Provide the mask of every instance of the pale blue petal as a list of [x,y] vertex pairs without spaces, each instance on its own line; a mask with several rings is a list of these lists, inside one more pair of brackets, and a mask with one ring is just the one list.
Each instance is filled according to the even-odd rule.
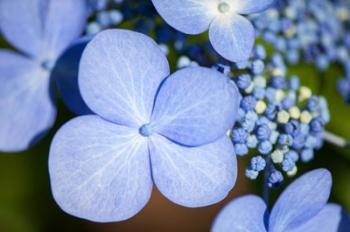
[[90,37],[82,37],[76,41],[69,47],[59,59],[56,63],[55,67],[52,73],[52,77],[55,81],[57,85],[58,89],[63,100],[67,107],[73,112],[79,115],[91,114],[92,112],[83,100],[81,96],[78,84],[78,75],[80,59],[83,52],[87,44],[91,39]]
[[181,146],[159,135],[151,136],[150,149],[153,179],[159,191],[171,201],[180,205],[188,207],[200,207],[210,205],[218,202],[225,198],[236,182],[237,170],[236,158],[231,141],[227,138],[222,138],[210,144],[192,148]]
[[0,0],[0,27],[7,40],[13,45],[20,50],[31,56],[37,57],[39,59],[55,59],[82,31],[86,22],[87,10],[86,2],[83,0],[61,0],[57,1],[41,0]]
[[95,115],[77,117],[64,125],[56,134],[50,147],[49,168],[52,192],[57,203],[64,211],[75,216],[97,222],[108,222],[126,220],[140,211],[148,201],[151,195],[152,185],[148,148],[146,139],[138,135],[137,130],[117,125],[106,121]]
[[264,11],[273,5],[276,1],[276,0],[237,0],[235,1],[240,1],[239,13],[242,14],[247,14],[258,13]]
[[287,232],[341,232],[345,232],[349,231],[350,227],[350,223],[348,214],[342,209],[342,207],[336,204],[327,204],[318,214],[305,223],[298,227],[294,229],[287,229]]
[[169,66],[166,58],[163,52],[157,44],[150,38],[140,33],[124,30],[115,29],[113,30],[106,30],[98,34],[94,38],[87,46],[83,54],[80,65],[79,77],[78,81],[82,96],[89,108],[96,113],[108,120],[124,125],[136,127],[149,122],[154,102],[154,99],[161,82],[169,75]]
[[227,204],[220,212],[216,218],[213,224],[212,228],[212,232],[251,232],[266,232],[265,224],[267,224],[268,218],[268,213],[266,205],[263,200],[259,197],[254,195],[246,195],[248,196],[243,196],[236,199]]
[[292,228],[300,225],[311,219],[314,216],[325,206],[328,200],[330,193],[332,182],[332,178],[330,172],[325,169],[318,169],[309,172],[300,177],[287,187],[276,202],[272,210],[271,217],[270,215],[269,231],[276,232],[285,231],[286,228]]
[[29,55],[34,56],[39,55],[41,48],[41,44],[43,40],[42,29],[41,12],[41,8],[40,3],[43,0],[0,0],[0,25],[1,31],[6,39],[14,46]]
[[44,45],[44,54],[48,55],[51,57],[55,58],[56,55],[60,55],[82,32],[86,26],[88,14],[88,8],[86,0],[50,0],[43,0],[48,2],[46,8],[47,13],[46,17],[43,22],[45,27],[44,32],[44,36],[43,41]]
[[225,75],[211,69],[199,67],[187,68],[178,71],[169,77],[162,86],[157,97],[151,123],[154,127],[155,131],[176,142],[191,146],[196,146],[212,142],[226,134],[227,130],[233,126],[237,115],[239,94],[234,84]]
[[56,109],[50,95],[50,84],[49,73],[44,70],[36,63],[22,56],[7,50],[0,50],[0,131],[0,151],[11,152],[15,152],[24,150],[28,148],[40,139],[53,125],[56,115]]
[[158,12],[167,23],[176,29],[185,33],[190,34],[199,34],[207,30],[209,27],[210,22],[214,19],[217,7],[217,1],[209,0],[152,0],[155,7]]
[[253,26],[249,20],[242,16],[235,14],[230,15],[226,15],[218,17],[214,20],[210,26],[209,32],[209,36],[211,43],[214,48],[220,55],[229,60],[235,62],[239,62],[247,60],[251,55],[255,39],[255,32]]

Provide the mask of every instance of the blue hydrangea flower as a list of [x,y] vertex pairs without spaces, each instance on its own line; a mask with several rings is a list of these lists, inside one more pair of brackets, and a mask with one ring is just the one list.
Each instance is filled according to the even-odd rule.
[[167,23],[176,29],[187,34],[200,34],[209,29],[209,38],[214,48],[220,55],[229,60],[235,62],[247,60],[251,54],[255,38],[255,34],[253,26],[243,15],[261,12],[265,10],[273,4],[275,0],[261,0],[257,1],[251,0],[179,0],[175,1],[171,0],[152,0],[154,6]]
[[334,232],[347,231],[350,227],[350,220],[348,215],[342,210],[341,206],[334,204],[327,204],[331,189],[332,181],[330,173],[325,169],[318,169],[309,172],[300,177],[284,190],[273,207],[270,214],[265,203],[260,197],[253,195],[249,195],[241,197],[232,201],[219,213],[214,222],[212,229],[213,232],[247,231],[256,232],[306,232]]
[[19,52],[1,49],[0,53],[0,151],[13,152],[25,150],[39,139],[55,123],[56,109],[52,100],[54,94],[50,86],[51,72],[57,59],[72,42],[79,36],[85,25],[86,19],[86,4],[84,0],[70,0],[52,1],[44,0],[40,1],[2,0],[0,4],[0,27],[3,35]]
[[154,182],[160,192],[173,202],[188,207],[206,206],[222,200],[234,186],[237,169],[233,146],[226,134],[228,130],[234,123],[237,113],[240,98],[237,88],[226,76],[214,70],[201,67],[183,69],[169,76],[169,65],[163,52],[158,45],[145,35],[125,30],[115,29],[102,32],[96,35],[84,51],[80,64],[79,85],[83,98],[89,107],[95,114],[87,116],[80,116],[66,123],[57,133],[51,145],[49,159],[49,169],[52,189],[55,200],[67,213],[90,220],[102,222],[126,220],[140,211],[149,200]]

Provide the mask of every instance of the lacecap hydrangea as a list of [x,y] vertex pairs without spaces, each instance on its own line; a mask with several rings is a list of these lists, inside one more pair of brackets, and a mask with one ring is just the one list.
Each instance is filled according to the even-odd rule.
[[250,152],[254,156],[246,170],[246,176],[251,179],[256,179],[261,171],[268,170],[269,176],[268,182],[270,187],[279,185],[284,179],[282,172],[290,176],[297,174],[297,161],[308,162],[314,157],[314,151],[322,147],[324,127],[329,120],[329,114],[326,100],[322,97],[313,95],[308,87],[300,85],[300,79],[296,76],[289,76],[287,67],[284,62],[282,56],[277,53],[273,55],[271,59],[267,59],[265,49],[259,44],[254,50],[254,57],[248,61],[236,64],[236,68],[243,70],[238,74],[230,73],[230,67],[221,67],[221,71],[226,72],[236,83],[242,96],[239,112],[239,118],[232,130],[231,136],[237,155],[244,156]]

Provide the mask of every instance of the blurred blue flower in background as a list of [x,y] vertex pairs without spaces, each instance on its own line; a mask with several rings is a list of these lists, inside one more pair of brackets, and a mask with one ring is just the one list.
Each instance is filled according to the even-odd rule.
[[[90,8],[91,14],[95,14],[97,19],[87,24],[86,33],[92,35],[97,33],[103,30],[104,29],[112,27],[117,25],[123,21],[124,17],[122,12],[116,9],[107,9],[109,4],[113,3],[118,5],[116,6],[121,7],[120,4],[123,3],[123,0],[88,0],[88,4]],[[125,9],[121,9],[125,11],[127,10]]]
[[199,67],[182,69],[169,77],[169,67],[166,57],[158,45],[145,35],[131,31],[115,29],[98,33],[85,49],[80,64],[79,85],[83,98],[89,107],[96,115],[78,117],[65,124],[56,134],[50,147],[49,166],[52,191],[56,201],[66,212],[81,218],[102,222],[126,220],[139,212],[149,200],[154,182],[160,192],[173,202],[188,207],[198,207],[213,204],[223,199],[234,186],[237,173],[236,158],[232,144],[226,134],[237,118],[240,95],[234,83],[221,73],[211,69]]
[[348,215],[342,210],[341,206],[334,204],[327,204],[331,189],[332,181],[331,174],[325,169],[318,169],[309,172],[300,177],[285,189],[274,205],[270,213],[266,204],[260,197],[253,195],[249,195],[238,198],[230,202],[217,216],[212,227],[213,232],[245,231],[264,232],[279,232],[283,231],[288,232],[346,232],[350,227],[350,220]]
[[[347,103],[350,103],[350,60],[346,63],[345,70],[345,74],[343,78],[339,78],[337,84],[337,88],[339,92],[343,97]],[[350,51],[350,47],[349,45],[349,49]]]
[[200,34],[209,29],[209,38],[213,47],[220,55],[229,60],[235,62],[247,60],[250,57],[255,39],[255,34],[253,26],[243,15],[262,12],[274,4],[274,0],[260,0],[258,1],[250,0],[179,0],[175,1],[171,0],[152,0],[154,6],[167,23],[176,29],[187,34]]
[[85,26],[87,14],[86,4],[85,0],[63,0],[59,1],[37,0],[1,0],[0,5],[0,27],[3,35],[19,52],[2,49],[0,51],[0,94],[0,151],[7,152],[15,152],[25,150],[40,139],[53,125],[56,115],[56,109],[53,100],[55,94],[51,86],[51,73],[58,58],[65,50],[80,34]]
[[342,65],[345,75],[338,82],[338,91],[344,98],[346,102],[349,102],[350,90],[350,70],[349,66],[350,52],[350,35],[349,31],[350,25],[350,2],[347,0],[312,0],[308,1],[300,0],[279,0],[276,5],[263,13],[250,16],[256,29],[258,36],[271,45],[285,56],[287,61],[292,64],[296,64],[305,61],[314,65],[319,71],[325,71],[329,69],[330,65],[336,63]]
[[106,10],[107,7],[108,9],[109,4],[114,3],[119,4],[123,2],[125,0],[87,0],[89,6],[91,11],[102,11]]
[[339,0],[335,1],[327,0],[312,0],[308,1],[302,0],[279,0],[276,5],[260,15],[253,15],[250,17],[257,31],[258,36],[264,39],[264,41],[272,45],[277,51],[282,52],[290,63],[295,64],[303,60],[313,63],[320,70],[326,70],[334,62],[342,63],[350,58],[349,49],[343,41],[346,37],[350,19],[349,4],[348,0]]

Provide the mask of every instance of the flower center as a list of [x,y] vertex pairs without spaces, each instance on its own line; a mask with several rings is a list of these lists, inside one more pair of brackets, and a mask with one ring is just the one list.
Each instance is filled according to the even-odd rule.
[[43,69],[44,69],[50,72],[51,71],[52,71],[55,66],[55,61],[53,60],[46,60],[44,61],[43,61],[41,65]]
[[230,9],[230,5],[228,3],[224,2],[220,2],[218,6],[218,8],[219,12],[224,13],[228,12]]
[[154,132],[152,126],[149,124],[145,124],[143,125],[139,128],[139,132],[142,136],[147,137],[151,136],[153,133]]

